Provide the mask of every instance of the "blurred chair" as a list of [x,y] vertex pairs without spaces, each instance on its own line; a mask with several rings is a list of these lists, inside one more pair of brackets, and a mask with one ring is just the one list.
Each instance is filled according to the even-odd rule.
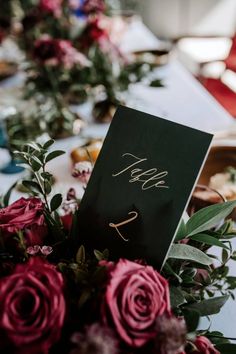
[[200,79],[202,83],[205,87],[218,101],[232,116],[236,118],[236,34],[232,39],[232,44],[228,56],[222,61],[223,65],[223,69],[218,78],[216,77],[210,77],[207,75],[207,71],[203,69],[201,74]]

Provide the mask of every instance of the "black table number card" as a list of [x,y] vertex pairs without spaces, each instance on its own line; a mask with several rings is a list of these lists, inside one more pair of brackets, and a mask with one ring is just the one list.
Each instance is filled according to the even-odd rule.
[[96,249],[100,250],[109,249],[111,259],[117,259],[123,257],[130,259],[143,259],[158,268],[162,266],[180,221],[208,152],[213,135],[209,134],[141,112],[125,107],[119,107],[116,112],[82,200],[79,211],[79,241],[89,250]]

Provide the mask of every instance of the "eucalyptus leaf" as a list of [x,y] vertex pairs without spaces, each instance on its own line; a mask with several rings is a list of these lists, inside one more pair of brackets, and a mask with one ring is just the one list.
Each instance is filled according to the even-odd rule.
[[35,158],[31,158],[30,161],[31,168],[32,168],[34,172],[40,171],[39,170],[42,166],[42,164],[38,162]]
[[231,213],[236,206],[236,201],[228,201],[230,202],[221,203],[209,206],[198,211],[189,219],[186,225],[187,231],[187,236],[195,235],[207,230],[210,229],[215,226]]
[[170,289],[170,296],[171,308],[175,308],[178,307],[186,302],[185,298],[180,288],[179,287],[171,286]]
[[33,191],[36,190],[38,192],[42,193],[42,190],[40,186],[37,182],[28,180],[24,180],[23,182],[22,180],[22,185],[26,188],[31,191],[32,189]]
[[43,149],[47,149],[54,144],[55,141],[52,139],[48,140],[43,146]]
[[25,145],[29,147],[30,147],[35,150],[40,151],[41,150],[39,146],[34,142],[30,142]]
[[211,258],[203,252],[196,248],[185,244],[172,244],[171,248],[168,254],[168,258],[178,259],[187,260],[199,263],[205,265],[210,265],[213,263],[213,259]]
[[229,249],[228,248],[224,243],[220,241],[216,238],[212,236],[210,236],[206,234],[198,234],[189,237],[190,239],[201,243],[204,243],[211,246],[217,246],[225,249]]
[[52,189],[51,184],[48,180],[45,180],[44,183],[44,187],[46,194],[50,194]]
[[227,262],[229,257],[228,253],[224,248],[222,251],[222,262],[225,263]]
[[198,326],[200,317],[200,315],[198,311],[194,309],[188,310],[190,309],[185,309],[184,308],[183,313],[185,320],[187,326],[188,332],[192,332],[196,330]]
[[179,226],[175,237],[175,241],[178,241],[185,238],[186,236],[187,231],[186,226],[186,225],[183,219],[182,218]]
[[61,194],[59,193],[60,194],[55,194],[52,198],[50,203],[50,207],[51,211],[55,211],[61,204],[62,203],[62,199],[63,199]]
[[221,311],[220,310],[229,298],[229,295],[223,295],[225,296],[213,297],[215,298],[206,299],[200,302],[188,305],[186,308],[190,310],[197,310],[200,314],[202,316],[206,316],[219,313]]
[[64,154],[65,152],[61,150],[56,150],[52,152],[47,155],[45,161],[46,163],[56,158],[57,157],[58,157]]

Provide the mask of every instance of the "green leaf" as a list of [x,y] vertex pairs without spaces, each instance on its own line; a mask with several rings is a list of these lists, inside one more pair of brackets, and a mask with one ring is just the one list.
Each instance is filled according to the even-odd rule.
[[236,352],[236,344],[228,343],[222,343],[224,344],[219,344],[215,347],[220,351],[220,354],[235,354]]
[[46,163],[56,158],[57,157],[58,157],[64,154],[65,152],[60,150],[56,150],[52,152],[47,155],[45,161]]
[[175,241],[178,241],[185,238],[186,236],[187,231],[185,223],[183,219],[181,219],[181,221],[175,237]]
[[39,184],[36,182],[28,180],[24,180],[23,182],[22,180],[22,185],[26,188],[31,191],[32,189],[33,191],[36,190],[38,192],[42,193],[42,190]]
[[224,243],[220,241],[216,238],[212,236],[210,236],[206,234],[198,234],[196,235],[190,236],[191,240],[194,240],[198,242],[204,243],[208,245],[222,247],[220,248],[228,249],[228,248]]
[[15,187],[17,183],[16,181],[8,190],[4,196],[3,199],[3,203],[4,207],[7,207],[9,204],[9,202],[12,191]]
[[161,80],[160,79],[156,79],[154,80],[150,83],[151,88],[152,87],[164,87],[164,85],[163,85]]
[[40,147],[34,142],[30,142],[25,145],[29,147],[30,147],[35,150],[40,151]]
[[224,248],[222,251],[222,263],[226,263],[228,261],[229,255],[228,257],[228,253]]
[[213,205],[210,206],[202,209],[195,213],[188,221],[186,225],[187,231],[187,236],[198,234],[209,229],[210,229],[215,226],[226,217],[231,213],[236,206],[236,201],[228,201],[230,202],[221,203]]
[[173,244],[168,254],[168,258],[178,259],[187,260],[199,263],[205,265],[210,265],[213,263],[213,259],[198,249],[194,247],[188,245],[182,244]]
[[183,304],[186,303],[185,297],[184,297],[180,288],[178,287],[171,286],[170,289],[170,294],[171,308],[175,308],[178,307]]
[[39,170],[42,166],[42,164],[39,160],[34,158],[33,156],[30,160],[30,163],[31,167],[35,173],[36,172],[39,171]]
[[51,173],[47,172],[42,172],[41,175],[42,178],[47,180],[50,181],[50,180],[53,176]]
[[206,316],[219,313],[222,307],[226,302],[229,298],[229,296],[227,295],[223,295],[225,296],[216,297],[204,300],[198,303],[195,303],[187,306],[186,308],[192,310],[197,310],[200,314],[202,316]]
[[200,317],[200,315],[198,311],[194,309],[189,310],[184,308],[183,313],[185,320],[187,326],[188,332],[192,332],[196,330],[198,326]]
[[52,189],[50,181],[46,180],[44,182],[44,187],[46,194],[50,194]]
[[81,245],[78,250],[76,256],[76,262],[79,263],[84,263],[85,261],[86,256],[85,253],[85,247],[82,245]]
[[236,261],[236,251],[234,251],[231,256],[231,259],[235,261]]
[[179,283],[182,283],[182,279],[173,269],[168,262],[167,260],[164,265],[164,272],[165,274],[169,274],[173,276],[177,279]]
[[47,149],[54,144],[55,141],[52,139],[48,140],[43,146],[43,149]]
[[94,250],[94,254],[97,260],[100,261],[104,259],[103,253],[98,250]]
[[59,193],[60,194],[55,194],[52,198],[50,202],[50,207],[51,211],[53,211],[57,209],[61,204],[63,199],[61,194]]

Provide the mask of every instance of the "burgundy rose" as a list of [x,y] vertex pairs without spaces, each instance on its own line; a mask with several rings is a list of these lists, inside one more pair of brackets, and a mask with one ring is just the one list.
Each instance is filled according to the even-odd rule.
[[91,46],[91,45],[95,43],[102,44],[100,43],[104,40],[108,40],[108,34],[105,29],[104,29],[99,25],[99,21],[96,17],[96,19],[90,20],[87,25],[82,34],[80,40],[80,46],[83,48],[87,48]]
[[133,347],[140,347],[156,336],[155,328],[156,318],[164,314],[170,314],[170,306],[168,282],[156,271],[150,266],[145,266],[125,259],[121,259],[110,273],[110,280],[106,290],[102,314],[104,323],[112,323],[120,337],[129,345]]
[[55,17],[59,17],[61,15],[62,11],[62,4],[63,0],[40,0],[39,7],[41,11],[47,12],[54,15]]
[[23,231],[25,237],[26,245],[38,244],[41,245],[46,234],[47,229],[43,212],[44,210],[44,206],[41,200],[37,198],[32,197],[27,199],[22,197],[18,200],[7,207],[0,210],[0,230],[3,236],[6,241],[10,238],[10,236],[15,234],[19,231]]
[[194,342],[195,347],[196,345],[197,350],[195,350],[194,349],[193,354],[198,354],[196,353],[203,354],[220,354],[220,352],[219,351],[215,349],[214,345],[211,343],[209,339],[204,336],[197,336]]
[[46,62],[50,60],[53,60],[58,58],[59,54],[57,51],[56,41],[50,37],[45,35],[36,41],[34,47],[34,54],[33,52],[35,59],[36,59],[42,62]]
[[80,8],[80,9],[83,13],[87,15],[100,13],[104,12],[106,8],[104,0],[85,0]]
[[61,274],[51,265],[41,258],[33,257],[25,264],[21,264],[17,265],[13,274],[0,280],[0,329],[4,334],[4,336],[12,346],[17,348],[17,353],[39,353],[43,354],[48,353],[49,349],[59,338],[65,315],[65,302],[63,294],[63,279]]
[[72,44],[69,40],[55,39],[51,38],[48,36],[43,36],[35,42],[34,50],[33,55],[35,59],[44,64],[54,66],[61,65],[69,69],[75,64],[78,63],[82,66],[88,65],[88,61],[83,54],[78,52],[72,45]]

